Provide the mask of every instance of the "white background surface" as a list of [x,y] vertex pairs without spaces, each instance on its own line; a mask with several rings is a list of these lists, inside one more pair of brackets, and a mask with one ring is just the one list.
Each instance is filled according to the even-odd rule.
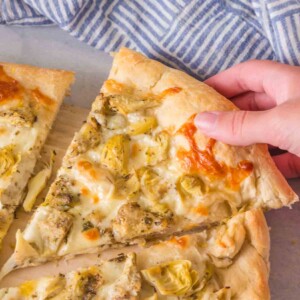
[[[67,103],[85,107],[89,107],[97,94],[100,87],[107,76],[111,65],[112,60],[109,55],[95,50],[88,46],[81,43],[56,27],[48,27],[40,28],[24,27],[26,28],[0,26],[0,61],[23,63],[46,67],[68,69],[76,72],[76,81],[72,89],[71,97],[66,100]],[[300,204],[295,204],[292,210],[285,208],[275,211],[267,212],[267,217],[268,223],[271,228],[271,271],[270,282],[272,299],[277,300],[285,299],[292,300],[296,300],[300,299]],[[300,180],[294,180],[289,182],[300,196]]]

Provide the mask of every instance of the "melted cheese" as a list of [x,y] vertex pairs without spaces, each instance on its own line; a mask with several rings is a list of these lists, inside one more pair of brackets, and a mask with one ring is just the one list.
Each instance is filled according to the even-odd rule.
[[112,299],[113,294],[116,281],[118,280],[123,271],[124,266],[124,262],[120,263],[106,262],[101,265],[101,269],[104,279],[105,284],[98,291],[97,296],[101,299]]
[[6,129],[6,134],[1,135],[0,142],[0,148],[4,147],[11,144],[15,145],[18,152],[25,153],[32,150],[37,143],[38,139],[38,137],[41,133],[41,129],[43,129],[37,126],[30,128],[20,128],[8,125],[5,127],[2,125],[1,127]]
[[77,181],[82,183],[86,188],[94,194],[98,196],[100,199],[109,198],[114,191],[113,180],[110,175],[106,170],[96,167],[88,161],[83,159],[79,159],[72,170],[72,174]]
[[48,217],[51,213],[51,208],[47,206],[39,206],[37,210],[30,221],[30,222],[26,227],[23,233],[23,236],[25,240],[31,243],[34,243],[42,252],[43,250],[43,240],[40,233],[39,226],[39,222],[48,218]]
[[62,245],[62,246],[59,250],[58,255],[64,255],[70,253],[79,253],[81,250],[99,246],[100,240],[101,239],[88,239],[84,237],[83,226],[83,221],[79,215],[78,214],[76,219],[75,217],[73,223],[70,233],[69,232],[67,243]]

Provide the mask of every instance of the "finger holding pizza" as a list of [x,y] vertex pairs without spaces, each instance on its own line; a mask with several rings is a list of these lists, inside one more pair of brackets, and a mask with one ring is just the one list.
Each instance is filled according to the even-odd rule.
[[298,83],[300,78],[300,68],[269,61],[257,61],[253,60],[237,65],[206,80],[206,83],[231,100],[242,110],[238,111],[222,112],[217,111],[200,113],[194,121],[200,130],[207,135],[216,139],[233,145],[244,146],[256,143],[267,143],[271,145],[287,151],[287,153],[272,156],[277,166],[286,177],[291,178],[300,176],[300,142],[297,128],[300,126],[300,92]]

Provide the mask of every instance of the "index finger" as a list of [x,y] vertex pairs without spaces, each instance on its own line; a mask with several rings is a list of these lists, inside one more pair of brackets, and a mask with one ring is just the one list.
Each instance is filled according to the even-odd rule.
[[251,60],[246,62],[236,65],[206,80],[205,83],[211,86],[226,97],[229,98],[236,96],[249,91],[261,93],[265,93],[272,98],[279,104],[287,100],[290,95],[296,96],[296,95],[300,96],[299,88],[296,89],[297,83],[300,79],[300,71],[299,67],[290,66],[276,62],[264,60]]

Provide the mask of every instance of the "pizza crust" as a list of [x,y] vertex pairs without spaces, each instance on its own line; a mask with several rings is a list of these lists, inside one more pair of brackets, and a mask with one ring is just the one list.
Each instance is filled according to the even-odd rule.
[[4,66],[4,71],[11,77],[18,81],[22,85],[26,88],[33,90],[37,88],[45,95],[58,102],[62,101],[62,100],[69,92],[70,85],[74,82],[75,76],[74,72],[62,70],[50,69],[36,67],[34,66],[17,64],[4,62],[0,62],[0,65]]
[[269,262],[270,243],[269,230],[265,218],[261,210],[255,209],[245,213],[244,218],[244,225],[247,230],[248,243],[244,245],[240,253],[234,263],[226,270],[219,272],[219,276],[223,279],[224,283],[234,287],[238,294],[237,299],[245,300],[260,299],[270,299],[270,293],[268,283],[270,269]]
[[[178,129],[193,114],[205,111],[211,111],[215,110],[219,111],[236,110],[238,109],[235,105],[217,92],[212,88],[179,70],[172,69],[156,61],[147,58],[141,54],[123,47],[118,53],[114,55],[114,62],[110,73],[109,78],[126,85],[135,87],[145,93],[151,92],[155,94],[159,94],[170,88],[177,87],[183,88],[181,92],[165,98],[163,104],[157,109],[157,118],[162,127]],[[255,145],[242,148],[227,146],[220,146],[219,156],[223,158],[228,157],[228,150],[235,149],[239,152],[245,151],[245,158],[249,157],[249,159],[254,165],[257,180],[256,185],[256,189],[248,192],[255,195],[257,200],[254,205],[263,207],[265,209],[274,208],[278,208],[284,205],[290,205],[298,200],[298,196],[292,190],[281,173],[277,169],[267,149],[267,145]],[[228,162],[232,164],[237,163],[237,158],[231,157]],[[206,138],[200,133],[201,139],[198,144],[201,148],[201,141]],[[111,92],[105,87],[101,90],[105,93]]]

